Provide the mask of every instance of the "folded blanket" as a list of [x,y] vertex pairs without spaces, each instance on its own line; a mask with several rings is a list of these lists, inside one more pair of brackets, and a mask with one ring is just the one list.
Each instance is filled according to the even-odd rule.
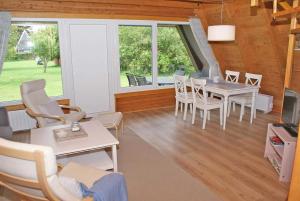
[[94,200],[95,201],[128,201],[128,197],[127,188],[124,176],[122,174],[118,173],[112,173],[102,177],[94,183],[92,187],[89,190],[84,184],[80,183],[81,190],[83,195],[83,197],[92,196]]

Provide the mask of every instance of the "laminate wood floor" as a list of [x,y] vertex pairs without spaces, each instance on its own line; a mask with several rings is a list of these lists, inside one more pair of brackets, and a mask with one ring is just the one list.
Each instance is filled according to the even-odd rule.
[[213,111],[211,115],[211,120],[207,122],[206,129],[202,131],[200,116],[198,112],[195,124],[191,125],[191,115],[189,113],[186,121],[182,121],[182,112],[175,118],[173,108],[164,108],[160,109],[140,112],[128,113],[125,114],[125,125],[166,156],[171,158],[190,174],[205,183],[209,188],[220,196],[225,201],[283,201],[287,199],[288,184],[279,182],[277,174],[267,159],[263,158],[267,127],[267,123],[275,122],[278,117],[271,114],[265,114],[258,112],[253,124],[249,124],[249,111],[247,111],[242,122],[238,122],[239,108],[228,118],[226,132],[219,125],[219,115],[217,111]]

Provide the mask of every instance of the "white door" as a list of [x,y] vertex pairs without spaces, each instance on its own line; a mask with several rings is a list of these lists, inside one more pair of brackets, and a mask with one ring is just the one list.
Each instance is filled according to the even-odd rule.
[[78,24],[76,25],[70,25],[71,50],[73,71],[74,89],[75,104],[81,107],[85,112],[89,114],[108,111],[110,110],[109,85],[108,65],[107,56],[107,25],[82,25]]

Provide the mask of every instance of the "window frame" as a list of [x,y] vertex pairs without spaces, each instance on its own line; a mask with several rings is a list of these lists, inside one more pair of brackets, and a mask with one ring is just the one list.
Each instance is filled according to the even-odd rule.
[[[158,34],[158,26],[161,25],[190,25],[190,23],[188,22],[163,21],[162,21],[122,21],[116,24],[117,28],[116,27],[117,32],[116,35],[117,53],[116,51],[117,57],[117,68],[116,72],[117,78],[115,84],[116,84],[117,92],[118,93],[134,92],[141,91],[160,89],[163,89],[174,88],[174,85],[172,85],[158,86],[158,48],[157,40]],[[119,26],[152,26],[152,85],[124,87],[121,87],[120,78],[121,74],[120,73],[120,55],[119,30]]]
[[[64,79],[64,70],[63,65],[64,65],[62,53],[62,44],[61,35],[60,24],[60,20],[56,18],[12,18],[11,23],[12,24],[20,22],[23,23],[21,22],[27,23],[25,22],[32,23],[36,22],[39,23],[53,23],[57,24],[59,37],[59,44],[61,64],[61,73],[62,91],[62,95],[58,96],[49,96],[55,100],[63,99],[65,94]],[[22,104],[22,99],[18,99],[20,100],[16,100],[2,101],[0,102],[0,106],[6,106],[18,104]]]
[[[42,18],[34,18],[28,17],[23,18],[16,17],[12,18],[12,22],[40,22],[44,23],[51,22],[58,24],[59,37],[59,41],[61,60],[61,73],[62,89],[63,93],[61,96],[51,97],[57,100],[57,99],[68,98],[72,101],[74,101],[73,76],[72,78],[73,72],[71,67],[70,58],[69,51],[68,53],[69,44],[66,37],[67,37],[66,33],[68,29],[67,25],[69,21],[73,21],[77,23],[105,23],[108,27],[108,33],[111,37],[111,40],[108,41],[109,45],[108,53],[112,56],[109,59],[111,67],[110,77],[112,86],[111,91],[112,95],[118,93],[134,92],[152,90],[158,89],[175,88],[171,85],[162,86],[158,86],[157,82],[158,74],[158,54],[157,43],[158,25],[190,25],[190,21],[169,21],[147,20],[133,20],[111,19],[86,19]],[[120,82],[120,66],[119,43],[119,25],[129,25],[151,26],[152,28],[152,85],[145,86],[129,87],[121,87]],[[20,100],[14,100],[12,101],[6,101],[0,102],[0,106],[6,106],[16,104],[20,104],[23,102]]]

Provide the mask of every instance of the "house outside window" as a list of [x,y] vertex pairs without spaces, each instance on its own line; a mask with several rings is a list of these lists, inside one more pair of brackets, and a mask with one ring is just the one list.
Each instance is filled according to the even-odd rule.
[[18,22],[14,22],[11,26],[7,53],[4,61],[3,70],[0,77],[0,102],[6,102],[19,100],[21,99],[20,90],[20,86],[22,82],[39,79],[46,79],[46,91],[49,96],[59,96],[63,95],[62,84],[60,58],[58,29],[58,25],[54,23]]

